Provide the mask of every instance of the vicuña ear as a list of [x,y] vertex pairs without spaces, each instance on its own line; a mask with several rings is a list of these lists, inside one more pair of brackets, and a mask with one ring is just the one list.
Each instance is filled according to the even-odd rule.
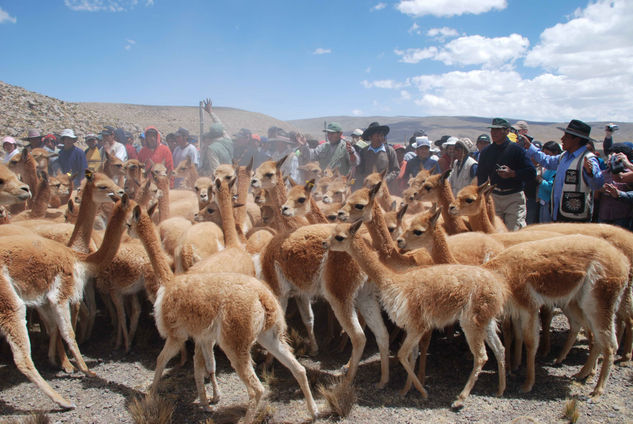
[[436,224],[438,220],[440,215],[441,215],[442,208],[441,206],[437,208],[437,209],[433,214],[431,217],[430,222],[430,224],[434,227]]
[[154,213],[158,205],[158,202],[156,202],[149,207],[147,211],[148,215],[149,216],[151,217]]
[[384,178],[387,172],[387,168],[386,168],[381,172],[380,173],[381,179],[385,179]]
[[308,193],[310,193],[313,189],[315,185],[315,179],[310,179],[312,180],[307,181],[304,187],[305,191]]
[[289,175],[285,177],[286,181],[292,186],[290,187],[294,187],[298,185],[291,176],[289,176]]
[[[139,205],[136,205],[134,209],[133,210],[132,218],[134,222],[138,222],[140,218],[141,214],[141,209]],[[149,211],[148,212],[149,214]]]
[[221,180],[218,178],[216,178],[215,183],[216,189],[218,189],[219,190],[221,186]]
[[120,197],[117,195],[113,193],[109,193],[108,195],[114,203],[115,202],[116,202],[120,200]]
[[480,193],[486,190],[490,185],[489,179],[482,184],[478,186],[477,191]]
[[72,199],[69,199],[67,203],[67,207],[70,212],[73,213],[74,213],[74,203]]
[[121,198],[121,205],[126,208],[129,202],[129,197],[127,193],[124,193]]
[[382,180],[369,190],[369,195],[371,201],[374,197],[375,197],[379,190],[382,184]]
[[350,235],[354,236],[362,224],[362,220],[357,220],[356,222],[351,225],[349,229]]
[[407,210],[409,205],[406,203],[405,203],[398,212],[396,216],[397,216],[397,221],[400,222],[401,222]]
[[285,161],[289,156],[291,154],[287,154],[287,155],[277,161],[275,165],[277,170],[279,170]]
[[87,181],[92,182],[94,178],[94,174],[92,170],[88,169],[86,169],[85,172],[85,176],[87,180]]
[[440,181],[445,181],[449,176],[451,172],[451,169],[449,168],[442,173],[440,177]]
[[235,176],[230,180],[228,185],[229,189],[233,189],[232,188],[234,185],[236,181],[237,177]]
[[249,174],[252,170],[254,161],[254,157],[252,155],[251,158],[246,168],[246,170]]

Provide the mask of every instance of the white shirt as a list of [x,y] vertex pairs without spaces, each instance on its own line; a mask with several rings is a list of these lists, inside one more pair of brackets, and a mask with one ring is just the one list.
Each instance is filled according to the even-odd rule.
[[12,152],[8,153],[5,153],[4,157],[3,155],[2,163],[4,164],[8,164],[8,163],[11,159],[13,157],[19,153],[21,151],[17,148],[15,148]]
[[110,154],[112,155],[113,154],[123,162],[127,161],[128,158],[126,149],[124,145],[120,143],[115,141],[112,147],[106,148],[108,146],[104,146],[105,150]]

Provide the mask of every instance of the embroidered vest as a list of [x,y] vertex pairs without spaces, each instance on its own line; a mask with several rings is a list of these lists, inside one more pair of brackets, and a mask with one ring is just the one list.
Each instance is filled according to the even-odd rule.
[[[565,172],[563,177],[564,181],[559,205],[557,205],[558,209],[558,216],[571,220],[588,222],[591,219],[593,206],[593,191],[584,180],[583,175],[584,157],[591,158],[596,156],[587,150],[583,154],[574,159]],[[553,198],[553,189],[550,204],[550,211],[552,214],[554,205]]]

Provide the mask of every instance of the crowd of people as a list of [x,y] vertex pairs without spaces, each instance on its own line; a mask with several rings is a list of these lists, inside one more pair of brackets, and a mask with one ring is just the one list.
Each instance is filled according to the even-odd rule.
[[446,135],[432,142],[424,130],[416,130],[407,145],[387,143],[389,127],[372,121],[365,129],[354,129],[347,138],[340,124],[330,121],[325,130],[325,139],[321,141],[297,132],[289,132],[277,127],[269,128],[266,136],[256,134],[244,127],[231,137],[207,101],[204,107],[214,122],[199,142],[183,127],[163,138],[157,127],[149,126],[136,138],[125,129],[106,126],[99,132],[84,135],[85,150],[75,146],[78,138],[72,129],[64,129],[58,134],[45,134],[32,128],[21,141],[9,136],[3,138],[4,164],[20,151],[20,147],[43,148],[52,154],[49,163],[49,173],[63,172],[73,175],[75,186],[80,184],[86,168],[97,171],[109,154],[121,160],[136,159],[147,167],[162,162],[170,173],[181,161],[189,159],[201,175],[211,175],[218,165],[236,162],[245,166],[252,158],[254,168],[267,160],[277,160],[286,157],[281,170],[295,181],[301,181],[300,165],[313,161],[317,161],[322,169],[331,168],[355,181],[358,188],[369,173],[385,171],[385,179],[392,194],[400,195],[410,181],[422,168],[434,174],[450,171],[448,178],[454,195],[467,184],[482,184],[489,180],[495,187],[492,194],[497,214],[511,231],[529,224],[557,221],[610,223],[631,229],[633,214],[633,143],[613,143],[613,132],[619,128],[611,123],[605,127],[604,158],[595,149],[594,140],[590,137],[591,127],[580,120],[571,120],[563,132],[560,143],[552,139],[543,144],[530,136],[528,122],[520,121],[513,124],[502,118],[494,118],[487,133],[482,133],[474,142],[469,138]]

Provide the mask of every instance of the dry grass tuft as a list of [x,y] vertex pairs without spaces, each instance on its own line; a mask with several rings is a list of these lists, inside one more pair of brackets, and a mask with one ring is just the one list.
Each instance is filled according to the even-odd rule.
[[348,416],[357,400],[357,396],[354,386],[340,379],[334,381],[327,387],[321,383],[317,388],[318,392],[325,398],[332,412],[338,416],[343,418]]
[[310,385],[310,386],[314,387],[321,383],[321,380],[324,374],[322,373],[320,369],[306,366],[305,368],[308,381]]
[[148,395],[143,398],[136,397],[129,405],[128,409],[133,419],[134,423],[139,424],[168,424],[172,422],[172,416],[176,407],[173,402],[157,395]]
[[580,416],[580,413],[578,408],[578,404],[576,399],[570,399],[566,401],[564,408],[564,416],[570,423],[575,424],[578,420]]
[[275,410],[270,403],[266,403],[260,407],[257,411],[253,419],[252,424],[273,424],[273,417]]
[[265,384],[269,387],[273,386],[278,383],[279,379],[275,376],[274,368],[270,367],[270,369],[263,367],[261,374],[261,378],[264,383]]
[[215,421],[211,418],[206,419],[204,422],[200,423],[202,424],[215,424]]
[[296,357],[302,356],[306,356],[307,352],[309,351],[309,347],[307,342],[303,336],[294,328],[289,328],[287,333],[287,337],[289,344],[293,347],[294,353]]

